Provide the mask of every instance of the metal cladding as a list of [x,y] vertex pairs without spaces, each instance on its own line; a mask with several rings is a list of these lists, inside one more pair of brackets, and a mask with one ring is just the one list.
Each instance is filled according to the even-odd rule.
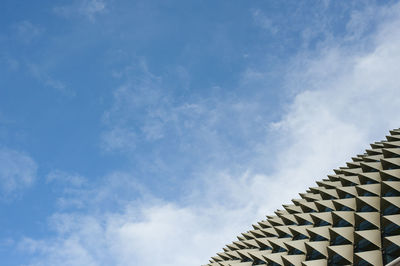
[[280,265],[285,266],[296,265],[370,265],[374,266],[393,265],[400,265],[400,129],[390,130],[390,135],[386,136],[387,140],[373,143],[365,153],[352,158],[352,162],[348,162],[346,167],[334,168],[335,173],[318,182],[316,187],[312,187],[304,193],[299,194],[301,198],[292,200],[293,204],[287,204],[283,205],[284,210],[277,210],[275,214],[253,225],[253,229],[244,233],[235,241],[223,248],[223,252],[217,253],[206,266],[223,266]]

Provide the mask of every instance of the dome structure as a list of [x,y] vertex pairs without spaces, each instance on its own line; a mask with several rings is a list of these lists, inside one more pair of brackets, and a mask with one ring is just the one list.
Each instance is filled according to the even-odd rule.
[[400,129],[390,130],[390,135],[386,136],[387,140],[376,142],[370,145],[372,149],[367,149],[364,154],[351,158],[346,167],[334,168],[334,173],[326,178],[316,182],[317,186],[311,187],[304,193],[300,193],[300,199],[292,199],[292,204],[283,205],[284,210],[277,210],[274,215],[267,215],[266,219],[252,225],[253,229],[243,233],[234,241],[224,247],[222,252],[217,253],[206,266],[243,266],[260,265],[303,266],[344,265],[370,265],[374,266],[393,265],[400,265]]

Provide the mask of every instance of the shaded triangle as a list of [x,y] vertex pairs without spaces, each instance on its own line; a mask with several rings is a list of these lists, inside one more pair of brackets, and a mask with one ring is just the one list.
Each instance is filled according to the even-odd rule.
[[349,245],[345,245],[331,246],[328,247],[329,260],[329,264],[334,265],[345,265],[352,264],[353,260],[353,246],[354,245],[350,244]]
[[368,251],[364,252],[354,253],[354,260],[355,264],[361,264],[361,262],[366,262],[370,264],[366,266],[372,265],[370,266],[383,266],[382,255],[381,251],[379,250],[376,250],[372,251]]

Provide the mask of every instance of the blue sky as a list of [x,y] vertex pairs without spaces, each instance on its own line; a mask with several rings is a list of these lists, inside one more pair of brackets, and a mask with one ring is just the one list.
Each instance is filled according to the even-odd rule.
[[364,149],[369,143],[383,138],[389,129],[399,127],[398,107],[400,103],[400,6],[393,1],[173,1],[127,1],[105,0],[57,1],[3,1],[0,5],[0,211],[0,256],[4,265],[201,265],[238,234],[289,200]]

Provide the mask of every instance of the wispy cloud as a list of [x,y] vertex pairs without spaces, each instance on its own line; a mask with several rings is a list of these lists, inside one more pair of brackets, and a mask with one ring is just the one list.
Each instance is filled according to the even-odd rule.
[[15,198],[19,197],[24,190],[32,186],[36,179],[37,166],[34,160],[28,155],[22,152],[17,151],[12,149],[0,148],[0,198],[6,201],[14,200]]
[[82,1],[74,1],[72,5],[58,6],[54,7],[53,10],[56,14],[66,17],[72,17],[81,16],[86,18],[93,22],[94,22],[97,16],[106,12],[107,8],[106,1],[100,0],[86,0]]
[[63,82],[59,80],[54,78],[49,74],[48,73],[46,69],[38,64],[28,63],[27,66],[29,73],[36,79],[40,82],[43,83],[44,86],[52,88],[69,97],[73,97],[77,94],[72,89],[68,88],[66,84]]
[[[194,206],[181,206],[154,198],[143,198],[143,193],[140,198],[122,202],[118,199],[120,211],[116,212],[116,205],[106,211],[100,207],[101,212],[93,211],[93,206],[90,207],[92,214],[66,213],[57,213],[50,218],[49,224],[58,236],[45,241],[26,238],[19,243],[20,250],[37,255],[37,259],[31,261],[32,265],[38,265],[54,263],[58,265],[88,265],[140,265],[154,263],[160,265],[200,265],[203,259],[215,249],[217,244],[227,240],[227,236],[240,229],[238,225],[247,222],[250,209],[246,210],[242,206],[230,209],[218,204],[204,208],[200,205]],[[119,183],[118,187],[125,186],[132,188],[131,179],[121,179],[119,174],[118,178],[112,179],[114,184]],[[107,195],[103,200],[99,198],[94,201],[88,196],[89,201],[101,205],[112,199],[111,195]],[[96,187],[96,192],[102,194],[106,191],[113,193],[121,190],[110,189],[106,186]],[[178,249],[181,253],[178,257],[176,254]],[[130,189],[130,193],[134,193],[135,189]],[[225,219],[231,220],[225,225]],[[213,196],[208,194],[202,196]],[[68,258],[73,254],[73,258]]]
[[[248,154],[257,153],[259,149],[252,139],[266,134],[267,117],[262,116],[268,112],[269,108],[260,102],[255,102],[245,97],[240,98],[230,94],[218,94],[219,88],[211,88],[217,92],[209,97],[184,96],[186,88],[177,88],[168,82],[169,76],[157,76],[150,72],[145,63],[142,62],[134,66],[127,68],[126,72],[120,70],[119,80],[123,80],[124,84],[114,90],[112,106],[103,115],[104,130],[101,138],[102,148],[106,151],[132,153],[136,150],[147,149],[151,146],[152,164],[147,167],[151,168],[157,166],[166,170],[179,168],[183,169],[202,166],[207,162],[208,166],[218,164],[225,160],[237,160],[242,162]],[[246,150],[239,150],[232,142],[246,146]],[[190,160],[196,160],[197,164],[193,165]],[[159,158],[163,154],[168,154],[170,156]],[[185,76],[183,83],[188,84]],[[186,176],[191,173],[186,171]]]
[[67,184],[76,187],[80,187],[87,182],[86,178],[76,173],[69,173],[59,170],[52,170],[46,177],[46,182],[49,183],[56,183]]
[[108,152],[117,151],[131,151],[135,149],[137,140],[136,135],[133,130],[129,130],[128,128],[123,128],[116,126],[102,133],[101,138],[101,148]]
[[268,31],[273,34],[277,33],[278,32],[278,28],[277,25],[274,24],[271,18],[267,17],[261,10],[257,9],[256,9],[252,11],[253,18],[256,25]]
[[0,56],[0,65],[6,67],[4,68],[10,71],[18,71],[20,67],[20,62],[16,59],[12,57],[4,55],[2,56]]
[[31,22],[27,20],[25,20],[17,23],[13,25],[13,28],[15,32],[17,39],[27,44],[30,43],[36,38],[43,34],[44,30],[44,28],[38,25],[36,25]]

